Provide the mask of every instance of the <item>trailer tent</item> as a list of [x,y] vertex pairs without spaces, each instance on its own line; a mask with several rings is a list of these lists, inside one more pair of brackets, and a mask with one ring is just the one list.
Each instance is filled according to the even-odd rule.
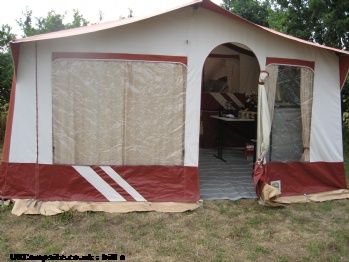
[[[336,197],[348,197],[343,160],[341,117],[341,90],[349,70],[349,52],[319,45],[298,39],[249,22],[227,11],[207,0],[193,0],[181,6],[151,16],[126,19],[14,40],[11,45],[15,69],[0,176],[0,197],[5,198],[37,201],[39,210],[45,203],[47,212],[54,203],[89,203],[90,210],[98,210],[91,205],[111,203],[120,211],[141,210],[181,210],[175,207],[190,208],[200,200],[199,148],[217,147],[217,124],[212,117],[230,101],[233,108],[238,109],[246,104],[246,94],[258,94],[258,109],[254,121],[256,128],[243,127],[241,133],[219,142],[224,146],[240,147],[256,138],[254,180],[257,194],[267,201],[271,198],[342,190]],[[104,210],[114,210],[111,205]]]

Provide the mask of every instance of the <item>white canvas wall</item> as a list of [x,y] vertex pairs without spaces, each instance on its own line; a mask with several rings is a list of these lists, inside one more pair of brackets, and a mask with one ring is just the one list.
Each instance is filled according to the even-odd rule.
[[39,163],[52,164],[52,116],[51,81],[51,60],[52,52],[89,52],[143,54],[155,55],[184,56],[188,57],[188,71],[186,101],[185,130],[185,153],[184,166],[198,166],[198,152],[200,121],[200,99],[202,70],[205,59],[212,50],[223,43],[240,43],[250,48],[256,55],[261,71],[265,68],[266,57],[275,57],[307,60],[315,62],[315,80],[312,130],[311,139],[311,161],[342,161],[340,109],[340,100],[338,62],[338,58],[325,51],[277,36],[244,23],[233,20],[202,8],[196,9],[189,7],[184,10],[179,10],[122,27],[78,36],[49,40],[38,41],[37,72],[37,78],[35,73],[35,43],[22,43],[20,53],[15,110],[14,114],[10,154],[10,162],[36,162],[36,143],[35,92],[37,79],[39,115],[38,116]]
[[20,60],[18,65],[15,98],[15,106],[14,110],[12,131],[9,160],[11,162],[28,163],[35,163],[36,159],[37,145],[36,140],[37,136],[36,127],[36,70],[35,47],[35,43],[28,43],[21,48],[20,53]]

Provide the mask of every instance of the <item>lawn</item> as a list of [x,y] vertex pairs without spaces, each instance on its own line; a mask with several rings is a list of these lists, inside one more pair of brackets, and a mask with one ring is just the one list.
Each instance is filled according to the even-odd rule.
[[192,212],[178,213],[137,212],[125,214],[92,213],[78,213],[70,211],[53,217],[23,215],[19,217],[12,215],[9,207],[2,208],[0,212],[0,253],[1,261],[6,261],[12,253],[77,255],[81,256],[89,254],[96,256],[106,253],[112,254],[125,255],[127,261],[348,261],[349,255],[349,201],[345,200],[320,203],[296,204],[277,209],[260,206],[255,200],[221,201],[204,201],[204,207]]
[[[127,261],[349,261],[349,201],[345,200],[317,203],[295,204],[279,208],[270,208],[259,205],[256,200],[220,201],[205,201],[203,207],[191,212],[175,213],[138,212],[123,214],[95,213],[91,212],[83,213],[69,211],[56,216],[49,217],[34,215],[23,215],[19,217],[11,214],[11,207],[0,207],[0,261],[10,261],[10,254],[19,253],[38,255],[58,254],[67,256],[72,255],[82,256],[86,255],[99,256],[103,254],[112,254],[125,255]],[[346,165],[347,175],[349,172],[349,165],[347,161]]]

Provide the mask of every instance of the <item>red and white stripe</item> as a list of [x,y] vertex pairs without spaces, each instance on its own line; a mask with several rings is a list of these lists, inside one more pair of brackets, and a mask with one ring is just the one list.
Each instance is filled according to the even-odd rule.
[[233,109],[237,109],[242,107],[244,106],[242,102],[232,93],[208,93],[224,108],[226,108],[226,102],[230,101],[233,102]]
[[227,94],[230,98],[237,106],[239,108],[244,107],[244,104],[234,95],[236,94],[231,93],[227,93]]
[[132,197],[135,201],[148,201],[128,183],[114,170],[109,166],[100,166],[100,169],[104,171],[103,178],[92,168],[88,166],[73,166],[74,169],[82,176],[97,190],[103,195],[110,201],[127,201],[118,191],[107,182],[108,178],[103,179],[107,175]]
[[35,198],[45,201],[77,201],[108,202],[112,201],[125,202],[140,202],[144,201],[151,202],[194,202],[200,200],[198,174],[198,167],[174,166],[85,166],[53,165],[29,163],[14,163],[2,162],[0,169],[0,197],[13,199],[18,198],[30,199]]

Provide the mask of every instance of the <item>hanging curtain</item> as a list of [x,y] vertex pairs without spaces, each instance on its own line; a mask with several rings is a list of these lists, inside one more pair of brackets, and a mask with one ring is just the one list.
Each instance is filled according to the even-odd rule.
[[258,90],[258,127],[257,125],[258,140],[259,142],[257,146],[257,158],[262,159],[264,158],[269,148],[270,142],[271,121],[268,102],[266,89],[264,85],[264,81],[268,76],[268,72],[262,71],[260,75]]
[[312,112],[313,90],[313,83],[314,75],[313,71],[308,68],[301,67],[301,72],[300,94],[301,102],[301,108],[302,130],[302,138],[304,151],[302,156],[301,161],[306,162],[310,162],[310,140],[311,122]]
[[227,75],[226,58],[209,57],[205,61],[203,73],[204,77],[203,82],[204,92],[221,92],[224,87],[218,83],[217,82],[220,78],[228,76]]
[[227,76],[228,90],[229,93],[239,93],[240,91],[240,61],[236,59],[226,59]]
[[259,81],[258,92],[258,114],[257,137],[257,157],[258,159],[254,166],[254,185],[256,189],[257,196],[260,197],[263,204],[271,206],[278,205],[272,202],[272,199],[278,196],[281,192],[277,189],[267,184],[267,181],[264,158],[267,153],[269,149],[270,144],[271,120],[268,101],[268,97],[265,86],[264,86],[266,78],[268,77],[268,71],[262,71],[260,75]]
[[277,89],[278,73],[279,66],[277,65],[271,65],[267,67],[267,70],[269,74],[269,76],[265,81],[265,85],[267,92],[267,97],[269,112],[270,118],[272,122],[274,112],[274,108],[276,93]]

